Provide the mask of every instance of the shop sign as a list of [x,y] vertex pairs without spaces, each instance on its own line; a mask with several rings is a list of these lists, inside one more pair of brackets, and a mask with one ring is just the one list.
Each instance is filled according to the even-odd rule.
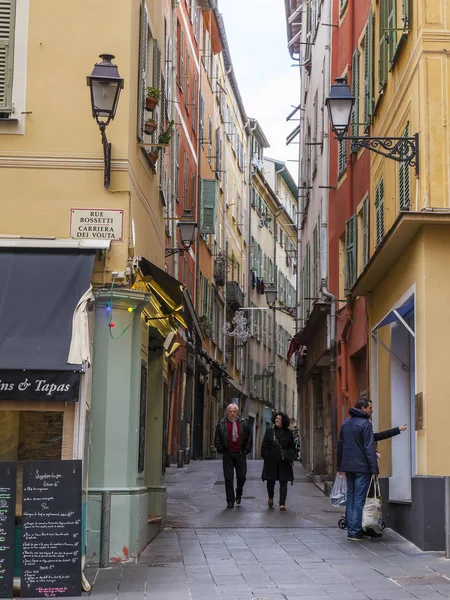
[[79,396],[80,376],[80,372],[68,371],[31,371],[25,370],[21,371],[5,370],[0,370],[0,400],[36,400],[59,401],[77,401]]
[[84,209],[71,209],[70,228],[70,237],[77,239],[101,239],[113,241],[122,241],[123,237],[123,232],[124,210]]
[[81,596],[82,523],[81,506],[82,460],[46,460],[44,461],[23,461],[23,496],[21,594],[21,598],[60,597]]

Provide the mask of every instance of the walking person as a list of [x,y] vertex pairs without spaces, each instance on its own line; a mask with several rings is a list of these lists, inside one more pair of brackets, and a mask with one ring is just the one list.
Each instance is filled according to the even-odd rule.
[[276,412],[272,420],[274,427],[270,427],[266,430],[261,447],[261,455],[264,460],[262,476],[262,480],[267,482],[268,502],[269,509],[274,507],[274,498],[275,482],[279,480],[279,505],[280,511],[286,511],[286,506],[287,490],[288,482],[292,483],[294,479],[292,463],[295,460],[296,452],[293,433],[289,428],[290,422],[288,415],[282,412]]
[[370,484],[371,476],[379,473],[377,461],[375,442],[371,421],[372,409],[372,403],[366,397],[357,401],[355,407],[349,410],[350,417],[344,421],[340,429],[337,453],[337,466],[338,472],[346,474],[347,485],[346,521],[348,533],[348,539],[352,541],[359,541],[370,539],[370,536],[365,535],[362,529],[362,515],[367,493]]
[[[248,421],[243,418],[239,419],[239,410],[237,404],[230,404],[227,408],[227,414],[217,425],[215,433],[215,440],[214,445],[219,453],[223,454],[223,469],[225,484],[227,507],[229,509],[233,508],[235,504],[240,505],[247,472],[247,465],[246,458],[252,449],[252,431]],[[236,471],[236,494],[234,490],[234,474]]]

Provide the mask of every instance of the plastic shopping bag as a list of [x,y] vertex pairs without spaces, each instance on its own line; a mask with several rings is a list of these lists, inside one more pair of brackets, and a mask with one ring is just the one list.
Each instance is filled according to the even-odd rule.
[[[371,482],[367,493],[365,505],[363,510],[362,525],[363,529],[373,529],[376,531],[380,531],[382,524],[382,503],[380,486],[377,476],[372,476]],[[369,497],[369,491],[373,488],[374,493],[373,497]]]
[[330,495],[330,499],[333,506],[338,507],[346,504],[347,496],[347,480],[345,474],[337,473],[333,487]]

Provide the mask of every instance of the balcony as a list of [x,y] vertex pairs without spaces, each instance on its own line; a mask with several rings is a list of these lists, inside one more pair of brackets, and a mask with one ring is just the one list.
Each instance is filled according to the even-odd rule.
[[228,281],[226,291],[226,299],[227,307],[233,311],[237,311],[244,306],[244,295],[237,281]]

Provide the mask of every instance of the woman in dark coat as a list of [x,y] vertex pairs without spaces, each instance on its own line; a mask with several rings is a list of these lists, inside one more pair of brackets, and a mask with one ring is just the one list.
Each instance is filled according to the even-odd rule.
[[293,433],[289,428],[290,421],[288,416],[282,412],[276,412],[272,420],[274,427],[266,430],[262,443],[261,450],[261,455],[264,460],[264,464],[262,476],[262,481],[267,481],[268,501],[269,508],[273,508],[273,502],[275,482],[279,480],[280,486],[279,505],[280,511],[286,511],[285,505],[287,494],[287,486],[289,481],[293,482],[294,477],[292,464],[295,459],[295,446]]

